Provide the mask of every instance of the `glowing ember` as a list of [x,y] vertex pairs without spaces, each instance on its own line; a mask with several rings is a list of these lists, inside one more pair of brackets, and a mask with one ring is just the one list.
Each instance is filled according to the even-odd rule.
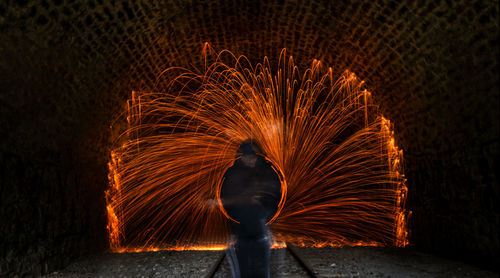
[[[332,69],[323,67],[319,61],[313,61],[312,66],[300,75],[291,57],[287,59],[283,50],[278,68],[271,68],[267,59],[253,68],[245,57],[236,58],[227,50],[214,57],[215,61],[201,74],[186,70],[171,81],[167,91],[159,93],[132,93],[127,116],[129,127],[120,140],[121,145],[112,151],[110,165],[110,188],[107,193],[110,245],[114,251],[195,250],[218,250],[224,248],[229,236],[226,213],[220,205],[220,188],[224,173],[234,160],[239,143],[252,137],[261,147],[266,157],[282,176],[282,197],[278,211],[269,223],[277,240],[304,246],[318,247],[352,245],[382,246],[386,245],[405,246],[407,242],[405,201],[407,190],[402,169],[402,152],[395,144],[391,123],[380,114],[369,93],[355,74],[347,71],[337,79],[333,77]],[[283,242],[274,245],[284,247]]]

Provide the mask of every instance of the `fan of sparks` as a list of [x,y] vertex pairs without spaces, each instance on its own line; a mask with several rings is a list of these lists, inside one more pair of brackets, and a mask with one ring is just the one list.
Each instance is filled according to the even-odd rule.
[[228,218],[221,204],[219,194],[224,173],[234,162],[239,144],[248,138],[259,144],[266,159],[272,163],[282,179],[282,198],[277,212],[269,223],[276,242],[289,242],[302,246],[342,246],[347,245],[404,246],[408,243],[407,239],[405,202],[407,190],[402,169],[402,151],[395,145],[391,122],[380,114],[364,84],[353,72],[345,71],[341,76],[334,76],[332,68],[325,67],[316,59],[302,74],[283,49],[277,66],[271,67],[268,58],[254,66],[243,56],[237,57],[228,51],[209,54],[211,50],[207,46],[204,50],[205,66],[203,70],[191,71],[187,69],[172,68],[163,73],[177,72],[160,92],[134,92],[128,102],[128,127],[118,140],[109,164],[110,187],[107,193],[108,228],[111,247],[113,251],[212,249],[223,248],[229,237]]

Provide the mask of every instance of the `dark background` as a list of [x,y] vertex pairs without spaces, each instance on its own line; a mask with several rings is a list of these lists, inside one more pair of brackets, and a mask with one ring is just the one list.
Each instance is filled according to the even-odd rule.
[[302,69],[315,58],[333,67],[337,74],[348,68],[367,82],[384,115],[393,121],[398,145],[404,149],[409,192],[408,207],[413,213],[410,223],[412,248],[492,268],[499,258],[498,175],[492,170],[499,167],[498,1],[474,0],[444,1],[328,1],[103,1],[26,0],[0,2],[0,219],[0,276],[31,273],[40,274],[62,267],[78,256],[107,250],[106,215],[104,192],[107,186],[107,163],[110,149],[118,128],[110,129],[111,122],[123,111],[131,90],[152,90],[157,74],[169,66],[202,66],[201,51],[204,42],[210,42],[217,51],[226,48],[237,54],[243,54],[253,61],[261,61],[266,54],[274,62],[284,46]]

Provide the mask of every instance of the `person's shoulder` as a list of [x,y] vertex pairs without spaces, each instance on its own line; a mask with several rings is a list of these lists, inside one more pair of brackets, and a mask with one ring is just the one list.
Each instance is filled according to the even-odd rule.
[[225,173],[225,177],[233,175],[238,174],[238,171],[239,173],[241,169],[241,165],[239,165],[238,161],[235,161],[233,165],[228,168]]
[[262,164],[263,168],[264,171],[269,174],[273,174],[278,175],[275,168],[276,168],[273,163],[272,163],[268,160],[263,158],[262,160],[263,160]]
[[268,159],[262,158],[262,159],[266,166],[268,166],[272,167],[273,165]]
[[263,165],[268,168],[273,168],[274,166],[269,160],[261,156],[259,157],[262,164]]

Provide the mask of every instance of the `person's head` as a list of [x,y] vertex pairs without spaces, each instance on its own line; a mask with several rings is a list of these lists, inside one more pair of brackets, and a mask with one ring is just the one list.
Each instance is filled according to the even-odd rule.
[[260,153],[260,149],[257,144],[253,142],[250,140],[245,140],[240,146],[237,153],[241,154],[240,160],[242,164],[248,167],[255,167],[255,165],[258,159],[258,154]]

